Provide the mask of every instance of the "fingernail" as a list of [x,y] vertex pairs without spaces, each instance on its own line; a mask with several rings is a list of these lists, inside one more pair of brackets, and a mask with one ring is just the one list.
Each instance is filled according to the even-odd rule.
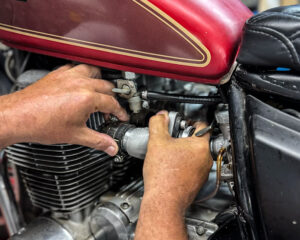
[[117,151],[117,149],[113,146],[109,146],[106,150],[105,148],[105,152],[111,156],[112,156],[116,155]]
[[121,114],[122,120],[127,121],[129,120],[129,117],[127,113],[125,112],[124,112]]
[[158,112],[157,115],[167,115],[169,113],[165,110],[162,110]]

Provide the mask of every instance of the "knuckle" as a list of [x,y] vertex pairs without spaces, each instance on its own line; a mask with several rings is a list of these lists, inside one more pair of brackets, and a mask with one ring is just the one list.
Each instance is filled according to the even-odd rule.
[[120,108],[119,102],[118,102],[114,96],[108,96],[109,100],[110,103],[114,105],[114,107],[119,108]]
[[153,124],[163,121],[165,117],[163,116],[165,115],[154,115],[156,116],[152,116],[150,119],[150,124]]
[[79,95],[79,102],[86,104],[84,103],[90,103],[93,99],[93,93],[89,91],[81,91]]
[[104,145],[104,143],[103,139],[99,138],[94,144],[94,148],[99,149],[103,149]]

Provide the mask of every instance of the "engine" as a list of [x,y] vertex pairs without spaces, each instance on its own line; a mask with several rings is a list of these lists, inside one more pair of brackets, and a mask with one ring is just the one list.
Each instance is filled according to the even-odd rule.
[[[217,161],[213,168],[210,178],[189,210],[186,215],[186,225],[190,239],[208,239],[220,226],[218,219],[228,215],[234,215],[236,210],[232,206],[233,189],[231,155],[228,150],[230,141],[228,113],[226,104],[222,104],[216,88],[211,86],[183,82],[172,79],[166,79],[127,72],[116,71],[109,69],[102,69],[103,78],[114,83],[116,87],[113,91],[117,94],[121,104],[125,107],[130,115],[130,122],[122,123],[112,116],[107,121],[101,113],[93,113],[87,122],[87,126],[97,131],[106,133],[113,137],[119,145],[120,151],[115,157],[111,157],[103,152],[82,146],[68,144],[48,145],[43,145],[35,143],[20,143],[6,148],[5,153],[10,165],[16,169],[16,177],[20,186],[20,192],[24,214],[28,213],[28,209],[34,209],[34,214],[27,218],[28,223],[11,239],[52,239],[97,240],[107,239],[116,240],[124,240],[133,239],[143,193],[142,170],[143,161],[146,151],[149,133],[147,128],[149,118],[157,112],[163,109],[168,109],[170,118],[169,131],[172,137],[188,137],[194,133],[193,122],[206,120],[212,123],[205,131],[214,131],[211,143],[211,151]],[[12,91],[17,91],[31,84],[45,75],[51,68],[49,62],[53,65],[58,60],[38,55],[30,57],[42,59],[38,65],[24,57],[23,69],[16,71],[16,64],[7,51],[6,64],[7,75],[11,77],[13,82]]]

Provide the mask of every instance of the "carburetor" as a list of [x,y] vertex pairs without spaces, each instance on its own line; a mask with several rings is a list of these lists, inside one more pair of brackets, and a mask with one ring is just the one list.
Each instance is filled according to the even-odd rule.
[[[120,151],[119,154],[126,153],[131,156],[140,159],[144,159],[147,151],[147,146],[149,138],[149,127],[140,128],[128,123],[115,122],[107,125],[100,131],[111,136],[118,143]],[[171,137],[178,138],[182,138],[192,136],[195,130],[194,126],[188,126],[187,121],[183,120],[183,119],[178,112],[169,112],[169,132]]]

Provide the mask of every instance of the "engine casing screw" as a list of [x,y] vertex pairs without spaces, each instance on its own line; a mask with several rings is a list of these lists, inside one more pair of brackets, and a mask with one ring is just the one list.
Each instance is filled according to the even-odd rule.
[[130,206],[127,202],[123,202],[120,206],[123,210],[125,210],[129,208]]
[[204,227],[200,226],[199,225],[196,229],[196,233],[200,236],[201,236],[206,233],[206,229]]
[[120,163],[124,162],[124,157],[119,155],[116,155],[114,158],[114,162],[116,163]]

